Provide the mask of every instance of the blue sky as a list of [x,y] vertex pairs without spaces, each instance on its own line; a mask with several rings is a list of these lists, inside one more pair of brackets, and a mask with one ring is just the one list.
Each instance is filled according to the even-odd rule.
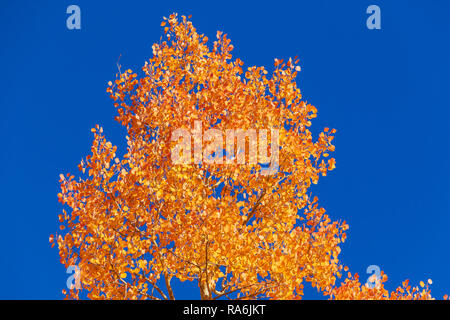
[[[118,57],[123,67],[138,70],[151,55],[151,45],[163,35],[160,25],[162,18],[174,12],[191,16],[198,31],[213,39],[217,30],[227,32],[235,47],[234,56],[243,59],[245,66],[260,65],[271,67],[275,58],[299,57],[302,70],[298,79],[304,98],[319,109],[319,117],[312,124],[318,131],[326,126],[337,128],[335,157],[337,161],[336,170],[320,181],[314,191],[332,219],[346,219],[350,227],[341,260],[365,280],[368,265],[378,265],[389,275],[388,288],[394,288],[407,278],[415,282],[432,278],[432,294],[439,298],[450,292],[448,230],[450,219],[450,137],[448,133],[450,55],[448,14],[450,3],[446,1],[299,1],[203,1],[23,1],[4,1],[0,4],[1,128],[0,207],[0,299],[60,299],[68,276],[59,261],[58,251],[48,245],[48,235],[58,230],[57,216],[62,208],[56,199],[59,191],[58,174],[64,172],[77,173],[76,164],[89,153],[92,137],[91,128],[98,124],[103,126],[108,139],[125,150],[124,129],[113,120],[116,112],[105,90],[108,81],[114,79]],[[66,25],[66,7],[76,3],[81,9],[81,30],[67,30]],[[381,7],[381,30],[368,30],[366,9],[371,3]],[[179,298],[198,298],[197,289],[180,286],[177,290]],[[317,298],[313,290],[307,290],[306,298]]]

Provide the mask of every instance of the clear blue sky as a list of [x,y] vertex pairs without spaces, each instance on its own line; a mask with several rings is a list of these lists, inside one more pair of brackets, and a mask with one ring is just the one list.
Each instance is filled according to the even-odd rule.
[[[58,229],[57,216],[62,208],[57,200],[59,172],[77,173],[76,165],[89,152],[92,139],[90,128],[98,124],[104,127],[107,137],[123,151],[125,147],[124,130],[113,119],[116,111],[105,91],[107,82],[114,79],[119,54],[123,67],[138,70],[151,55],[151,46],[163,33],[159,26],[162,18],[174,12],[190,15],[199,32],[213,39],[217,29],[228,33],[235,47],[234,55],[249,65],[273,66],[273,59],[299,56],[302,69],[298,82],[305,99],[317,107],[320,115],[312,124],[318,130],[326,126],[337,128],[336,151],[337,169],[319,182],[314,191],[333,219],[346,219],[350,227],[341,258],[346,265],[366,279],[366,267],[378,264],[389,276],[388,287],[392,289],[408,278],[415,282],[433,278],[432,292],[439,298],[450,292],[448,231],[450,219],[450,136],[447,129],[450,112],[449,78],[450,70],[449,19],[450,3],[446,1],[363,1],[203,1],[22,1],[3,1],[0,5],[1,124],[0,211],[0,299],[61,299],[67,276],[55,248],[51,249],[47,238]],[[81,7],[81,30],[67,30],[66,25],[66,7],[75,3]],[[365,9],[373,3],[381,7],[381,30],[367,30]],[[191,288],[180,288],[177,295],[182,298],[199,297]],[[309,289],[306,298],[318,297]]]

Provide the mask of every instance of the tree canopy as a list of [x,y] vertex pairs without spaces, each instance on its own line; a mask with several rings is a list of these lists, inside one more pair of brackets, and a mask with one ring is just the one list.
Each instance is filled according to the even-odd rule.
[[[301,299],[306,282],[333,299],[431,299],[428,286],[411,288],[407,282],[391,293],[384,288],[385,274],[372,289],[359,281],[357,275],[348,274],[339,257],[348,227],[345,221],[332,221],[309,188],[335,167],[333,138],[336,131],[327,127],[314,138],[310,129],[312,120],[317,116],[317,108],[303,100],[295,78],[300,70],[297,58],[285,60],[276,59],[271,74],[263,67],[243,68],[244,62],[231,56],[233,46],[225,33],[220,32],[210,48],[207,37],[197,32],[189,18],[173,14],[161,23],[167,39],[153,45],[153,57],[137,72],[119,70],[116,81],[110,82],[107,89],[118,111],[117,119],[126,129],[127,150],[123,156],[118,155],[117,147],[107,140],[100,125],[92,130],[94,138],[90,154],[78,165],[82,173],[77,179],[71,174],[61,175],[61,193],[57,195],[65,207],[59,218],[62,232],[50,238],[57,243],[62,263],[66,266],[79,265],[81,287],[90,299],[176,299],[171,283],[175,279],[197,282],[201,299],[243,299]],[[238,129],[248,131],[277,133],[277,150],[272,149],[276,140],[271,140],[271,155],[264,161],[226,161],[207,161],[209,156],[221,155],[225,144],[219,143],[219,149],[209,148],[208,139],[202,138],[203,150],[199,156],[189,154],[187,163],[173,163],[174,148],[179,140],[172,138],[175,130],[193,131],[195,121],[201,124],[202,132],[213,129],[219,132]],[[67,297],[78,298],[81,291],[75,288],[67,292]],[[233,143],[233,147],[225,151],[225,158],[240,151]],[[275,169],[268,173],[266,165],[276,163]],[[258,150],[268,148],[259,139]]]

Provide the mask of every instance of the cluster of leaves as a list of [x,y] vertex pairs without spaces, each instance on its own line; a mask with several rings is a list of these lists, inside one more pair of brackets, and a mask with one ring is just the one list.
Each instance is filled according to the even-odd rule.
[[429,300],[433,299],[431,295],[429,285],[433,284],[430,278],[426,286],[421,280],[420,285],[421,289],[417,286],[413,287],[409,286],[409,280],[405,280],[400,287],[393,291],[388,291],[384,286],[384,284],[387,280],[387,276],[382,272],[378,279],[375,274],[369,278],[371,285],[366,284],[362,285],[359,281],[359,277],[356,273],[353,277],[349,271],[346,280],[338,287],[333,288],[330,292],[327,292],[331,299],[344,300]]
[[[140,75],[129,70],[119,73],[107,90],[118,110],[117,120],[127,129],[127,151],[122,158],[117,157],[117,147],[108,142],[99,126],[93,129],[94,139],[90,154],[78,165],[83,174],[77,181],[72,175],[61,176],[59,200],[70,209],[59,216],[63,233],[55,237],[64,266],[78,265],[81,270],[80,281],[90,299],[175,299],[171,280],[197,281],[202,299],[239,298],[301,299],[305,281],[332,298],[344,299],[387,298],[430,298],[428,291],[421,293],[404,288],[389,294],[382,286],[370,289],[359,283],[357,277],[345,280],[341,286],[336,287],[344,269],[338,258],[347,227],[346,222],[332,221],[307,190],[336,165],[329,155],[334,149],[332,142],[335,131],[325,128],[314,142],[309,126],[318,113],[315,107],[303,101],[295,80],[299,68],[297,59],[275,60],[274,70],[270,76],[264,67],[251,67],[244,71],[241,59],[231,60],[233,47],[225,34],[219,32],[210,50],[207,37],[198,33],[188,18],[173,14],[162,23],[168,40],[153,45],[153,57],[145,64]],[[262,176],[260,164],[222,165],[212,163],[173,165],[170,154],[174,144],[170,134],[177,128],[191,129],[194,121],[201,121],[204,129],[278,129],[281,148],[278,173]],[[80,290],[68,291],[68,297],[78,298]]]

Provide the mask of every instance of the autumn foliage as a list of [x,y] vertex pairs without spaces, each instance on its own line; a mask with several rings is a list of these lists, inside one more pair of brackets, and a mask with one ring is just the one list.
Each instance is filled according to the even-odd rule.
[[[407,283],[392,293],[384,289],[385,275],[373,289],[360,283],[357,276],[348,275],[339,259],[340,245],[345,241],[347,225],[344,221],[333,221],[310,193],[310,186],[335,167],[335,160],[331,157],[334,129],[325,128],[315,140],[310,130],[311,121],[318,114],[315,107],[303,101],[295,80],[299,69],[297,60],[276,60],[270,76],[265,67],[251,67],[244,70],[241,59],[232,59],[233,46],[225,34],[217,31],[217,39],[209,47],[207,37],[198,33],[187,17],[179,19],[174,13],[162,23],[167,40],[153,45],[153,56],[138,73],[120,70],[115,81],[110,83],[107,89],[118,111],[117,119],[127,130],[127,151],[119,158],[117,147],[107,140],[99,126],[93,129],[94,139],[90,154],[78,165],[83,174],[77,179],[69,174],[60,178],[62,192],[58,195],[65,208],[59,217],[62,231],[54,237],[63,265],[79,265],[82,290],[68,290],[68,297],[77,298],[84,291],[90,299],[175,299],[177,294],[172,289],[173,280],[196,281],[202,299],[234,298],[245,299],[269,298],[274,299],[301,299],[306,281],[332,299],[417,299],[430,298],[429,289],[410,288]],[[275,174],[261,175],[262,164],[173,164],[171,160],[172,132],[178,128],[191,129],[194,121],[201,121],[204,129],[279,129],[279,168]]]

